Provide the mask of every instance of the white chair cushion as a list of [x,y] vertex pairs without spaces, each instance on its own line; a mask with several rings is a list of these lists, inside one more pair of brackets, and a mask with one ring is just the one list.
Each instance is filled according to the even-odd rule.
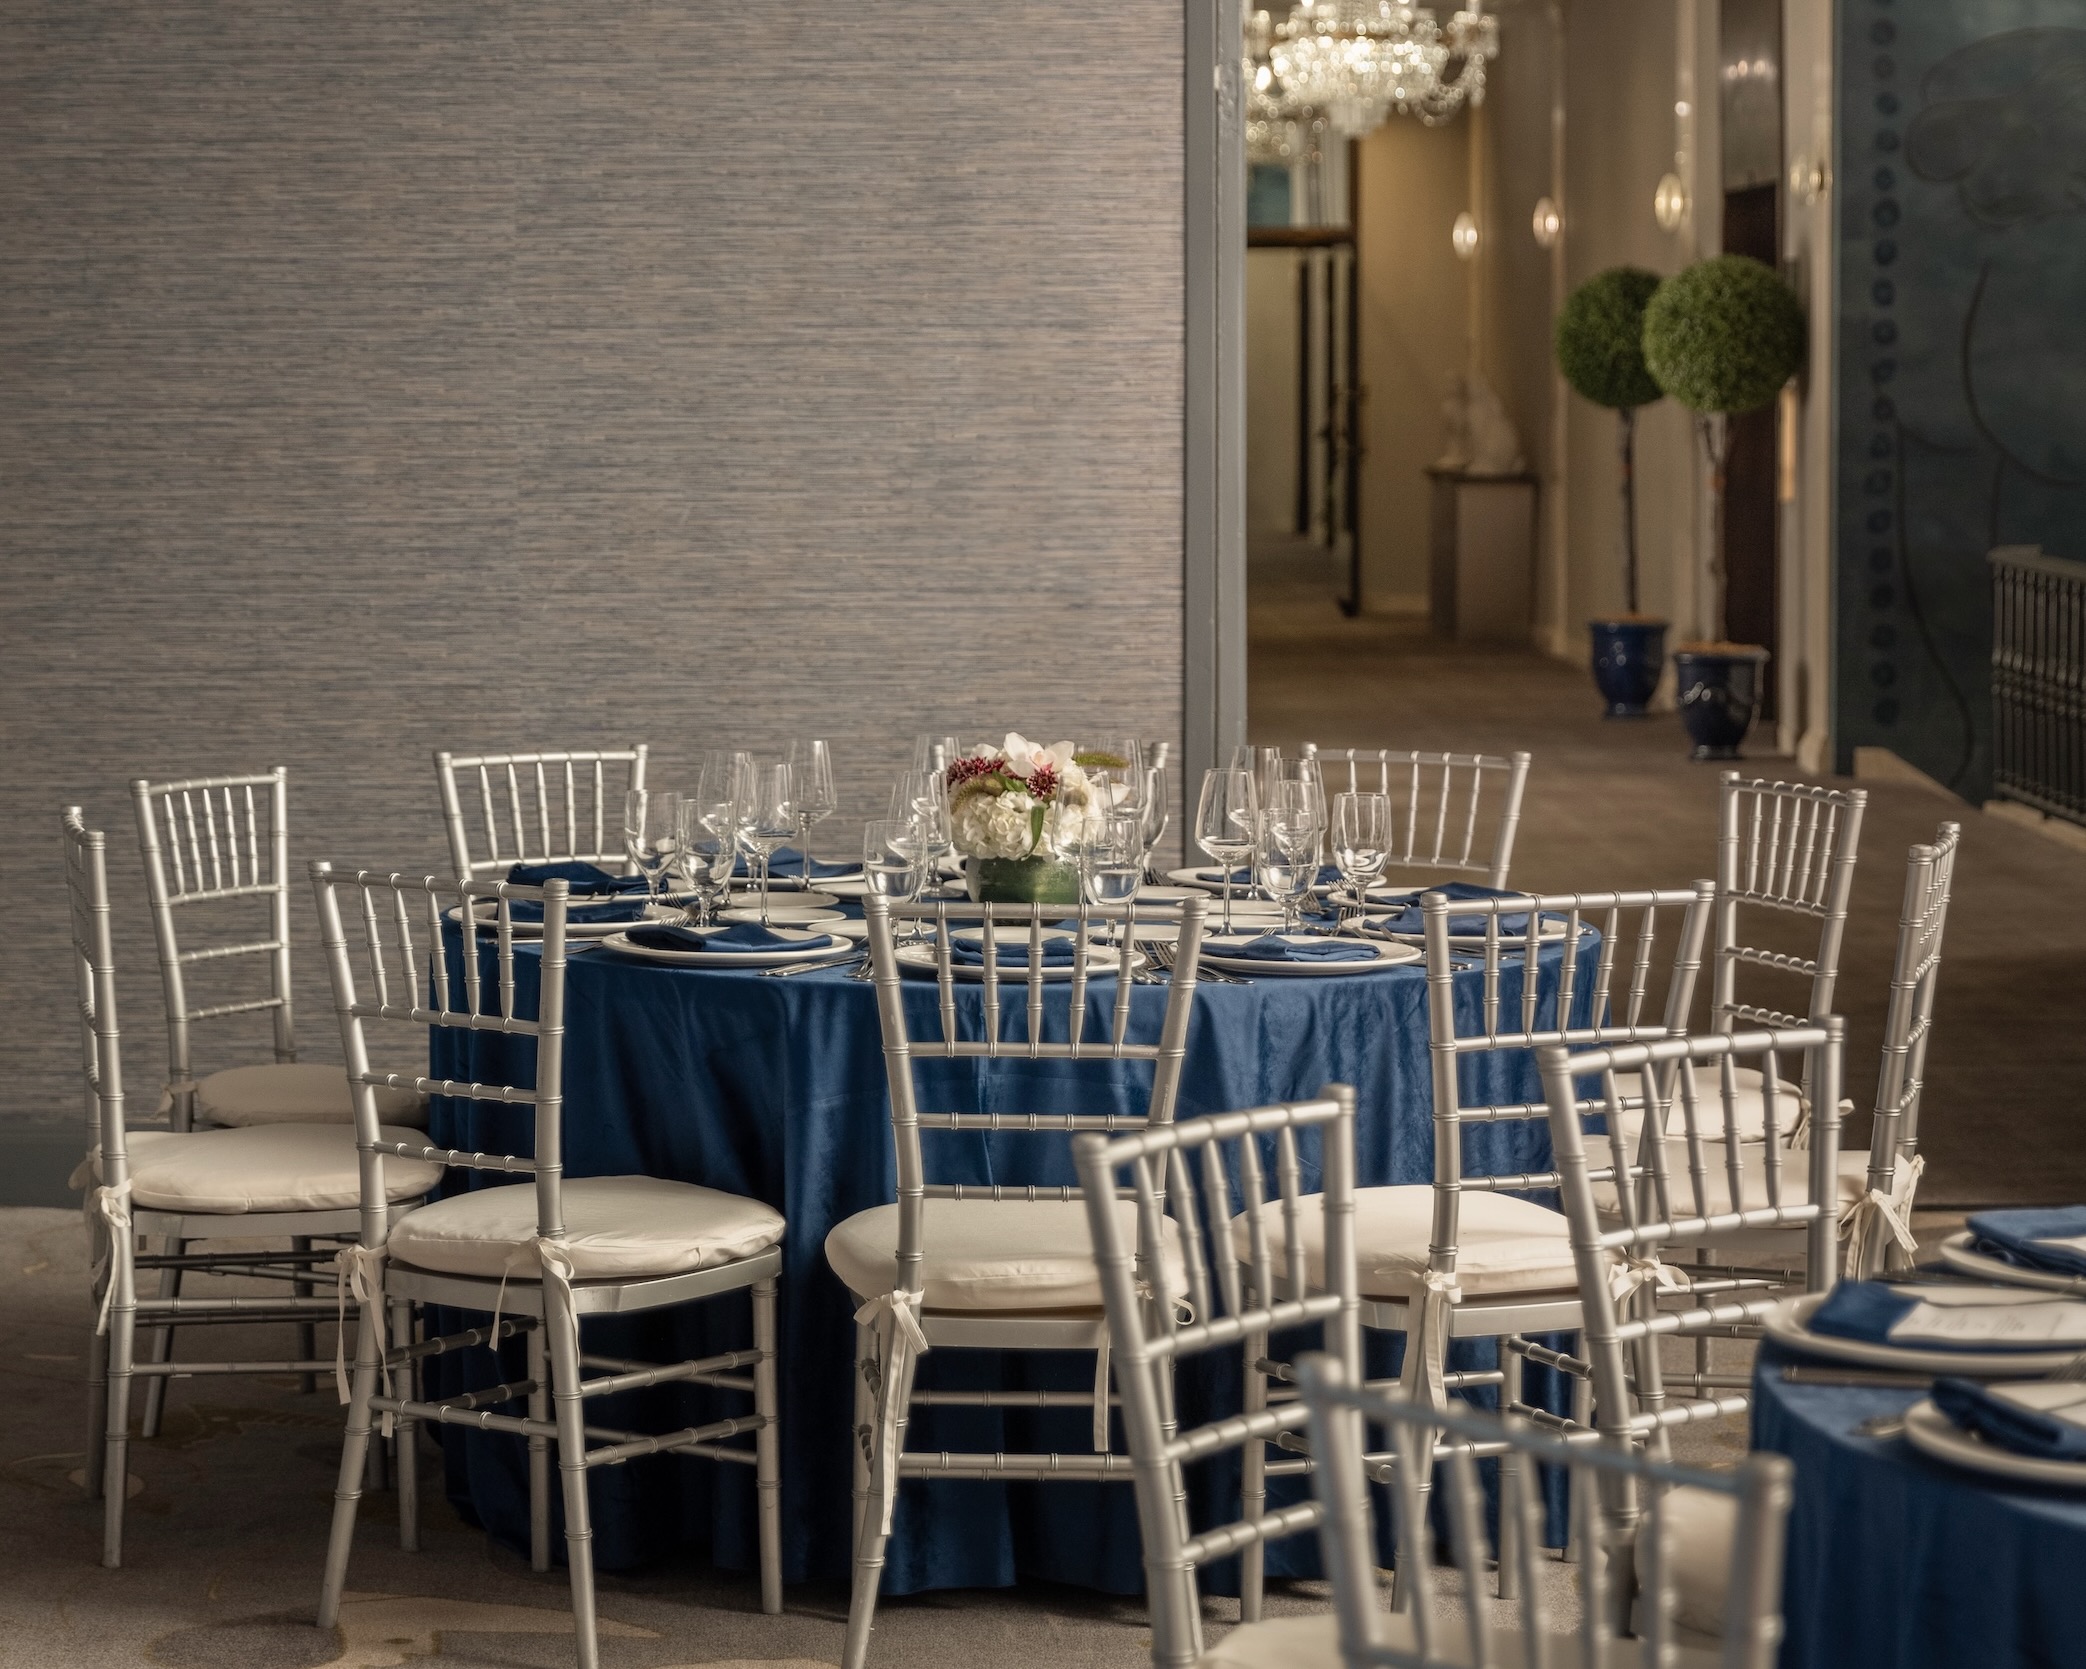
[[[1668,1527],[1666,1545],[1675,1604],[1673,1619],[1683,1629],[1710,1636],[1722,1634],[1738,1506],[1734,1497],[1685,1485],[1667,1492],[1662,1510]],[[1640,1528],[1635,1550],[1636,1569],[1644,1606],[1648,1604],[1650,1541],[1648,1523]]]
[[[641,1176],[566,1179],[561,1190],[566,1242],[576,1280],[609,1280],[664,1276],[712,1267],[750,1257],[780,1241],[786,1219],[762,1202],[701,1186]],[[491,1278],[536,1279],[536,1261],[520,1251],[537,1233],[535,1187],[523,1184],[486,1187],[431,1203],[398,1222],[387,1239],[390,1258],[425,1270]]]
[[[1574,1288],[1576,1276],[1564,1214],[1497,1192],[1468,1191],[1460,1199],[1457,1268],[1459,1288],[1470,1297]],[[1423,1285],[1433,1224],[1433,1190],[1428,1184],[1367,1187],[1357,1191],[1355,1225],[1359,1287],[1365,1297],[1408,1297]],[[1311,1282],[1321,1286],[1324,1279],[1324,1225],[1320,1195],[1304,1198],[1301,1227]],[[1263,1215],[1278,1278],[1283,1268],[1280,1217],[1272,1212]],[[1231,1225],[1235,1251],[1244,1258],[1250,1245],[1247,1221],[1243,1215]]]
[[[928,1200],[924,1202],[923,1307],[930,1310],[993,1311],[1101,1308],[1103,1301],[1083,1201]],[[866,1298],[894,1290],[897,1280],[898,1206],[894,1203],[855,1214],[832,1229],[824,1245],[829,1264],[853,1293]],[[1168,1219],[1164,1251],[1169,1285],[1177,1295],[1185,1290],[1186,1276],[1174,1224]],[[1136,1243],[1135,1203],[1118,1200],[1116,1207],[1128,1244]]]
[[[1331,1613],[1269,1620],[1235,1627],[1198,1659],[1196,1669],[1342,1669],[1336,1618]],[[1494,1621],[1493,1648],[1498,1669],[1523,1669],[1527,1659],[1521,1630],[1502,1619]],[[1418,1650],[1409,1613],[1381,1612],[1377,1623],[1379,1642],[1411,1654]],[[1641,1669],[1643,1648],[1637,1640],[1617,1640],[1604,1643],[1601,1658],[1603,1669]],[[1676,1669],[1716,1669],[1722,1662],[1721,1651],[1682,1644],[1672,1659]],[[1561,1629],[1549,1641],[1551,1662],[1580,1662],[1577,1636],[1567,1636]],[[1461,1661],[1460,1620],[1442,1618],[1457,1661]]]
[[[1764,1143],[1747,1143],[1740,1148],[1742,1209],[1769,1207]],[[1805,1204],[1809,1199],[1809,1150],[1783,1148],[1778,1181],[1781,1205]],[[1732,1210],[1730,1184],[1725,1168],[1726,1145],[1721,1141],[1704,1141],[1705,1195],[1713,1213]],[[1837,1155],[1837,1202],[1842,1212],[1865,1194],[1869,1151],[1864,1148]],[[1671,1203],[1676,1215],[1692,1215],[1695,1198],[1684,1141],[1670,1140],[1667,1149]],[[1604,1223],[1619,1220],[1613,1183],[1601,1182],[1594,1185],[1596,1207]]]
[[[1757,1068],[1739,1067],[1734,1068],[1735,1087],[1733,1113],[1743,1139],[1759,1139],[1765,1135],[1767,1099],[1763,1075]],[[1711,1063],[1696,1067],[1698,1124],[1705,1139],[1724,1130],[1720,1067]],[[1785,1136],[1795,1128],[1807,1103],[1796,1084],[1784,1078],[1778,1086],[1775,1105],[1777,1131]],[[1675,1138],[1684,1137],[1685,1122],[1676,1081],[1673,1100],[1668,1109],[1665,1129]],[[1642,1101],[1644,1091],[1641,1072],[1617,1073],[1618,1093]],[[1626,1134],[1634,1139],[1644,1125],[1642,1106],[1624,1109],[1619,1120]]]
[[[318,1064],[284,1063],[236,1067],[212,1073],[197,1082],[195,1102],[198,1121],[220,1126],[241,1127],[278,1123],[351,1123],[354,1116],[352,1095],[344,1067]],[[373,1091],[380,1124],[425,1128],[427,1121],[427,1099],[413,1091],[377,1086]]]
[[[280,1124],[238,1129],[132,1133],[127,1139],[134,1201],[139,1207],[206,1214],[229,1214],[354,1208],[360,1204],[359,1164],[353,1128],[344,1125]],[[393,1156],[382,1160],[388,1200],[416,1199],[437,1185],[444,1167],[432,1162]],[[412,1130],[389,1126],[379,1133],[387,1140],[416,1143],[424,1138]]]

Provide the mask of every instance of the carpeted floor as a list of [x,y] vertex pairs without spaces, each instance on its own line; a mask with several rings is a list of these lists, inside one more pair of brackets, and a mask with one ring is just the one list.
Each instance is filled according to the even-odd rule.
[[[1252,570],[1250,732],[1255,742],[1531,752],[1534,756],[1512,877],[1517,884],[1558,890],[1683,883],[1714,872],[1717,767],[1690,763],[1677,717],[1603,721],[1588,672],[1529,652],[1461,647],[1431,637],[1421,619],[1340,617],[1321,553],[1277,547],[1257,551]],[[1920,1197],[1929,1206],[2076,1202],[2086,1196],[2086,854],[1919,785],[1863,781],[1870,794],[1837,1001],[1849,1023],[1848,1092],[1865,1114],[1873,1092],[1908,850],[1947,818],[1964,825],[1927,1074],[1922,1136],[1929,1162]],[[1792,761],[1757,754],[1741,768],[1771,778],[1797,775]],[[1865,1115],[1849,1134],[1867,1142]]]

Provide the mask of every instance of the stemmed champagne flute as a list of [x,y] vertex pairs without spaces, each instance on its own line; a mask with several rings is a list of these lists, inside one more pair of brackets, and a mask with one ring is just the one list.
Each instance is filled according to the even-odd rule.
[[1145,856],[1147,878],[1156,884],[1157,878],[1150,866],[1151,855],[1158,847],[1170,820],[1170,776],[1164,765],[1156,762],[1145,767],[1139,807],[1140,837]]
[[1344,881],[1349,885],[1357,911],[1365,907],[1367,890],[1380,876],[1389,858],[1393,815],[1389,796],[1378,793],[1342,792],[1334,799],[1332,829],[1333,859]]
[[1256,838],[1259,806],[1253,771],[1240,768],[1213,768],[1205,773],[1197,811],[1196,840],[1202,851],[1221,866],[1223,882],[1223,933],[1232,933],[1231,909],[1234,865],[1251,855]]
[[799,825],[798,838],[803,857],[803,880],[806,887],[810,886],[815,874],[813,859],[808,842],[810,827],[834,813],[838,804],[833,777],[829,744],[826,740],[791,741],[788,760],[793,769],[794,804]]
[[772,855],[797,832],[798,824],[794,796],[794,769],[788,764],[756,763],[751,771],[745,818],[739,829],[739,842],[756,859],[759,893],[760,924],[765,928],[769,925],[769,871]]
[[646,917],[650,918],[656,908],[666,873],[676,854],[680,813],[680,795],[674,791],[637,789],[626,792],[624,828],[626,852],[647,885]]

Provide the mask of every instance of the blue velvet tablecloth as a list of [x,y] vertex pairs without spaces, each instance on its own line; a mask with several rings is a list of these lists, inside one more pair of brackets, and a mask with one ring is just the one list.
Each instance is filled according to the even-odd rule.
[[[835,970],[781,979],[671,967],[595,947],[575,949],[567,979],[564,1144],[567,1175],[636,1173],[695,1182],[759,1198],[787,1215],[779,1336],[786,1574],[842,1579],[849,1563],[852,1304],[821,1252],[833,1225],[896,1194],[874,989]],[[1356,1087],[1358,1175],[1364,1185],[1428,1180],[1433,1165],[1424,970],[1415,965],[1342,978],[1275,977],[1198,987],[1178,1110],[1180,1118],[1313,1095],[1332,1081]],[[1128,1594],[1142,1590],[1138,1533],[1127,1483],[907,1482],[903,1487],[888,1555],[886,1593],[1046,1579]],[[692,1544],[729,1569],[756,1566],[751,1469],[664,1457],[604,1470],[592,1477],[596,1562],[624,1569]],[[932,1064],[922,1074],[921,1105],[942,1110],[1142,1111],[1150,1068],[1010,1060]],[[644,1317],[589,1320],[588,1352],[666,1361],[742,1347],[751,1340],[747,1301],[734,1297]],[[517,1439],[443,1428],[451,1500],[503,1539],[526,1544],[525,1462]],[[941,1409],[915,1415],[911,1448],[1091,1452],[1088,1412]],[[1064,1136],[927,1133],[929,1178],[941,1182],[1077,1183]],[[936,1351],[921,1363],[921,1385],[1090,1388],[1092,1355]],[[743,1398],[673,1386],[591,1403],[604,1425],[663,1430],[745,1410]],[[485,1033],[437,1035],[436,1072],[479,1081],[531,1081],[533,1046]],[[430,1121],[437,1140],[459,1148],[528,1152],[526,1114],[493,1105],[437,1101]],[[1548,1131],[1539,1121],[1471,1126],[1464,1145],[1468,1170],[1525,1173],[1549,1166]],[[1533,1058],[1524,1052],[1465,1057],[1465,1102],[1540,1100]],[[1182,1415],[1193,1421],[1237,1404],[1237,1353],[1184,1367]],[[500,1382],[491,1352],[476,1348],[431,1363],[428,1382],[440,1395]],[[1133,988],[1132,1040],[1155,1041],[1168,990]],[[1303,1537],[1270,1549],[1271,1573],[1315,1574],[1316,1549]],[[518,1011],[533,1014],[540,957],[530,948],[517,956]],[[1106,1036],[1114,982],[1090,986],[1087,1036]],[[1543,1024],[1552,1024],[1562,950],[1542,953]],[[1456,977],[1465,1026],[1476,1030],[1480,971]],[[1458,1345],[1457,1366],[1491,1365],[1490,1340]],[[908,1001],[932,1014],[935,986],[908,980]],[[1599,953],[1592,935],[1580,949],[1583,993]],[[966,988],[959,1007],[978,1026],[980,991]],[[1228,1488],[1225,1472],[1205,1467],[1204,1490]],[[1052,1035],[1063,1036],[1067,998],[1059,996]],[[508,1377],[521,1377],[519,1347],[509,1344]],[[1545,1375],[1530,1369],[1530,1396],[1544,1396]],[[1519,969],[1508,969],[1505,995],[1518,1000]],[[1378,1341],[1375,1371],[1396,1360]]]
[[2073,1669],[2086,1664],[2086,1493],[2007,1483],[1927,1458],[1902,1438],[1859,1437],[1853,1429],[1870,1416],[1900,1412],[1926,1393],[1918,1390],[1785,1384],[1780,1372],[1790,1355],[1764,1345],[1755,1370],[1753,1446],[1787,1455],[1796,1465],[1784,1600],[1786,1627],[1780,1669]]

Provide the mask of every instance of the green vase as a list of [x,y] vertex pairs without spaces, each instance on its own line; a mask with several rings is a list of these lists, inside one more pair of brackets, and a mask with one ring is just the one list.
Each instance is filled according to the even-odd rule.
[[1019,859],[966,859],[965,873],[967,891],[972,900],[989,903],[1076,905],[1080,902],[1080,875],[1076,865],[1054,856],[1036,855]]

